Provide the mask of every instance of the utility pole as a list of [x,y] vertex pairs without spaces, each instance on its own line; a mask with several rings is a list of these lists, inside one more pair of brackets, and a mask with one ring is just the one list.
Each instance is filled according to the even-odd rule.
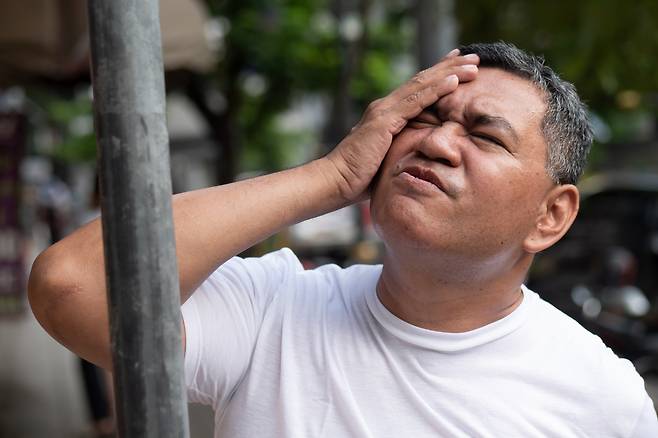
[[173,234],[168,138],[165,117],[165,98],[158,0],[88,0],[91,45],[96,137],[99,148],[99,161],[103,234],[118,431],[122,438],[145,437],[189,437],[189,431],[183,377],[179,286]]

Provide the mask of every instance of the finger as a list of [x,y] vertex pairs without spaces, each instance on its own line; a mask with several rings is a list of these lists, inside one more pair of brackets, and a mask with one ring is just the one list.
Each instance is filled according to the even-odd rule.
[[472,64],[466,64],[453,67],[446,72],[449,74],[453,74],[458,76],[459,82],[467,82],[475,79],[479,70],[479,66]]
[[458,55],[450,57],[446,57],[424,71],[425,72],[430,72],[461,65],[479,65],[480,59],[477,54],[467,54],[463,56]]
[[[456,56],[452,58],[447,58],[453,64],[459,65],[466,64],[473,64],[478,65],[480,61],[480,57],[476,54],[472,53],[461,56]],[[446,61],[441,61],[435,65],[437,65]]]
[[459,56],[447,57],[440,61],[436,64],[422,71],[417,74],[423,76],[429,74],[433,75],[434,74],[442,72],[446,73],[450,68],[468,65],[478,66],[480,61],[478,54],[468,54],[463,56]]
[[392,92],[382,100],[388,104],[384,106],[393,106],[397,101],[405,99],[410,95],[414,94],[427,87],[433,87],[440,83],[449,75],[457,75],[459,82],[467,82],[475,79],[478,69],[477,65],[470,63],[462,64],[444,66],[438,69],[438,65],[418,73],[408,81]]
[[460,51],[458,48],[455,48],[444,56],[442,59],[445,59],[455,57],[459,55]]
[[403,128],[407,121],[417,116],[422,112],[422,110],[456,89],[459,83],[459,77],[453,74],[446,77],[435,85],[427,87],[409,95],[392,106],[388,111],[395,120],[392,126],[399,127],[398,133]]
[[436,82],[451,74],[457,74],[461,81],[468,81],[474,79],[473,72],[478,72],[476,68],[466,66],[477,66],[479,62],[479,57],[474,54],[469,54],[465,56],[457,56],[446,59],[425,70],[419,72],[406,82],[396,89],[391,92],[385,99],[391,98],[394,100],[401,99],[417,91],[421,88],[427,85],[431,85]]
[[449,68],[453,66],[465,65],[469,64],[478,65],[480,61],[479,55],[475,54],[468,54],[461,56],[462,55],[447,56],[432,66],[419,73],[430,72],[440,70],[444,68]]

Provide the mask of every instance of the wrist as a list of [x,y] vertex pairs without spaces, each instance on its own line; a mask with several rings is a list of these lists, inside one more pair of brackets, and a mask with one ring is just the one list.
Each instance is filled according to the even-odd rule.
[[343,205],[348,205],[360,201],[363,196],[362,190],[357,190],[354,183],[355,179],[354,175],[341,157],[336,155],[336,151],[333,151],[325,156],[316,160],[323,170],[323,173],[327,179],[328,183],[334,187],[334,190]]
[[341,161],[335,157],[331,153],[309,163],[314,167],[313,170],[316,176],[321,175],[326,183],[331,197],[339,208],[354,203],[358,196],[354,195],[352,186],[348,175],[345,166],[341,166]]

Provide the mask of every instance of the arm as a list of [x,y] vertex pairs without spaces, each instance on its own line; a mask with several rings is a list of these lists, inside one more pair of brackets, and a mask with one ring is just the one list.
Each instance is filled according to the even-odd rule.
[[[372,103],[362,119],[352,131],[329,155],[296,168],[248,180],[176,195],[172,201],[182,303],[220,265],[228,259],[285,227],[368,197],[368,186],[375,175],[395,135],[403,129],[407,122],[440,97],[453,91],[460,81],[472,80],[476,74],[477,56],[460,57],[453,53],[439,64],[419,74],[386,97]],[[101,226],[99,220],[95,220],[46,250],[38,257],[33,266],[28,286],[29,298],[35,316],[53,337],[77,354],[108,369],[111,364]]]

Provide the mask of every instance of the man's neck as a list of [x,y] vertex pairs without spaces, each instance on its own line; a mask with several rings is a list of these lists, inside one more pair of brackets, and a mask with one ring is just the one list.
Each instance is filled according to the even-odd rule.
[[377,285],[377,293],[381,302],[388,310],[399,318],[413,325],[427,329],[444,332],[464,332],[476,329],[503,318],[508,315],[522,303],[523,294],[520,286],[533,257],[524,257],[508,269],[495,275],[482,275],[483,270],[474,265],[464,268],[461,262],[459,267],[447,261],[428,264],[421,264],[419,258],[398,258],[388,252],[384,260],[384,267]]

